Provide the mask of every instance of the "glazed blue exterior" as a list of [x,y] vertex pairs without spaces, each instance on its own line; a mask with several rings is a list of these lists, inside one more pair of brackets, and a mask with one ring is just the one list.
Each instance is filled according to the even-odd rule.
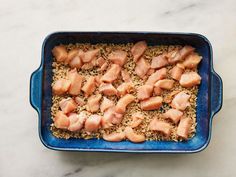
[[[212,117],[222,108],[222,86],[223,88],[222,81],[218,74],[213,70],[213,58],[211,45],[207,38],[199,34],[191,33],[175,33],[131,32],[57,32],[47,36],[42,47],[42,59],[40,67],[32,73],[30,81],[30,104],[37,110],[39,119],[38,124],[39,136],[43,144],[47,147],[54,150],[77,151],[117,152],[153,153],[189,153],[198,152],[206,148],[210,141],[212,125]],[[52,100],[52,91],[51,87],[52,79],[52,55],[51,51],[53,47],[60,44],[79,43],[114,43],[118,44],[121,43],[136,42],[142,40],[147,41],[148,45],[174,45],[178,44],[183,45],[190,45],[196,48],[196,50],[203,58],[199,66],[199,72],[202,78],[201,84],[199,88],[197,103],[197,122],[196,135],[190,140],[183,142],[159,141],[148,141],[138,144],[132,143],[128,141],[116,142],[108,142],[101,139],[92,139],[88,140],[72,138],[68,140],[63,139],[59,139],[53,136],[50,130],[50,124],[52,123],[50,111]]]

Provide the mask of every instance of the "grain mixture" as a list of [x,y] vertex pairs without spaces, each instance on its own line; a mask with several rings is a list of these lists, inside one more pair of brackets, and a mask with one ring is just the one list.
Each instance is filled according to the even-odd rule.
[[[177,125],[169,119],[164,119],[162,114],[171,108],[170,103],[176,93],[183,91],[189,95],[190,95],[189,101],[190,105],[183,111],[183,117],[189,117],[191,120],[191,127],[188,134],[188,139],[194,136],[196,128],[196,105],[198,86],[186,87],[181,86],[179,82],[175,80],[173,88],[169,90],[163,90],[161,96],[163,99],[162,105],[159,109],[148,111],[141,110],[139,102],[135,101],[129,104],[124,115],[122,122],[105,129],[101,127],[95,132],[88,132],[83,128],[79,131],[75,131],[73,132],[65,129],[57,128],[53,122],[51,125],[51,131],[55,137],[68,139],[72,137],[75,138],[82,138],[86,139],[95,138],[102,138],[104,134],[110,134],[114,132],[124,132],[125,127],[129,126],[132,120],[132,115],[137,112],[142,112],[144,118],[140,125],[134,128],[133,127],[134,132],[145,136],[145,140],[160,140],[181,141],[184,139],[177,136]],[[137,88],[142,85],[144,85],[149,75],[147,75],[141,79],[135,72],[135,66],[136,64],[130,49],[135,45],[133,43],[123,44],[98,44],[94,45],[87,43],[85,44],[77,43],[64,46],[68,52],[76,48],[81,49],[85,52],[94,49],[99,49],[100,51],[96,58],[103,57],[110,66],[111,62],[108,58],[108,56],[112,51],[119,50],[127,52],[127,60],[123,67],[130,75],[134,88],[130,94],[137,96]],[[144,58],[150,63],[152,62],[152,58],[175,50],[179,50],[184,46],[173,45],[169,46],[163,45],[158,45],[156,46],[148,46],[142,56]],[[71,69],[71,67],[63,62],[58,62],[54,56],[52,65],[53,67],[53,80],[52,87],[58,79],[64,78],[66,79],[68,73]],[[169,123],[171,127],[171,131],[170,136],[165,136],[162,132],[150,130],[149,125],[153,118]],[[107,70],[101,71],[99,66],[95,66],[90,69],[77,69],[78,73],[84,77],[82,85],[87,81],[90,76],[104,75]],[[61,100],[72,96],[67,93],[60,95],[55,94],[52,98],[51,116],[53,120],[60,108],[59,103]],[[116,88],[122,83],[124,82],[121,77],[115,80],[112,84]],[[169,71],[176,65],[168,65],[164,67],[168,69],[166,79],[172,79]],[[74,112],[77,113],[86,110],[86,105],[78,106]],[[112,95],[114,96],[105,96],[109,99],[117,103],[119,97]],[[197,67],[190,69],[185,68],[185,72],[193,71],[197,72]],[[87,102],[87,98],[85,98],[83,92],[80,92],[79,96],[84,99],[85,103]],[[101,116],[104,114],[99,110],[96,114]],[[99,93],[98,88],[96,86],[95,95]]]

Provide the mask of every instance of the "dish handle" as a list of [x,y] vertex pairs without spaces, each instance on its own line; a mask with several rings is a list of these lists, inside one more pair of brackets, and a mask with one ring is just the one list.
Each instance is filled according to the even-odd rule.
[[212,116],[213,116],[221,109],[223,100],[223,85],[221,77],[213,70],[212,72],[211,85],[211,108],[212,112],[211,110]]
[[41,109],[41,101],[42,85],[42,68],[40,68],[38,69],[32,73],[30,80],[30,102],[33,108],[39,113]]

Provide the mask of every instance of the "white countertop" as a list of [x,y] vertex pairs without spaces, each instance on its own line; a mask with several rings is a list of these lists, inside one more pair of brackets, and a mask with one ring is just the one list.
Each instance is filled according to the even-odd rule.
[[[57,176],[102,177],[119,177],[123,176],[136,177],[140,176],[155,177],[160,176],[168,177],[172,176],[179,177],[236,177],[236,143],[235,139],[236,121],[234,109],[236,105],[236,82],[235,78],[236,72],[236,59],[235,55],[236,47],[236,1],[232,0],[219,1],[215,0],[203,1],[198,0],[166,1],[157,0],[135,1],[120,0],[115,2],[107,0],[100,1],[86,0],[61,0],[41,1],[23,0],[19,1],[9,0],[0,0],[0,61],[0,74],[1,87],[0,98],[0,113],[1,117],[0,130],[0,177],[34,177]],[[46,35],[55,31],[151,31],[194,32],[203,34],[211,41],[214,51],[214,68],[224,81],[224,104],[222,110],[214,117],[211,142],[207,149],[200,153],[189,155],[132,154],[96,153],[80,153],[58,152],[47,149],[41,143],[38,137],[38,119],[36,111],[29,105],[29,82],[30,74],[40,65],[40,55],[42,42]]]

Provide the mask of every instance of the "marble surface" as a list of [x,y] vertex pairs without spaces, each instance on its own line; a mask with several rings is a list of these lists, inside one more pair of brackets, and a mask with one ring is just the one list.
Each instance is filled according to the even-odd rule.
[[[236,0],[207,0],[203,1],[197,0],[166,1],[156,0],[137,1],[133,0],[125,0],[113,1],[105,0],[101,1],[89,0],[61,0],[41,1],[23,0],[19,1],[9,0],[0,0],[0,79],[1,83],[0,102],[0,177],[7,177],[32,177],[61,176],[100,177],[143,176],[154,177],[158,176],[195,177],[199,176],[210,177],[236,177],[236,147],[235,134],[236,126],[234,109],[236,105],[236,83],[235,79],[236,71],[235,67],[236,63],[235,53],[236,49]],[[207,149],[200,153],[189,155],[132,154],[96,153],[80,153],[58,152],[47,149],[40,142],[37,131],[38,121],[36,111],[29,105],[29,82],[30,74],[39,66],[42,41],[46,35],[52,32],[61,30],[84,31],[163,31],[196,32],[207,36],[212,43],[214,51],[214,67],[223,79],[224,85],[224,104],[222,110],[214,117],[211,142]]]

